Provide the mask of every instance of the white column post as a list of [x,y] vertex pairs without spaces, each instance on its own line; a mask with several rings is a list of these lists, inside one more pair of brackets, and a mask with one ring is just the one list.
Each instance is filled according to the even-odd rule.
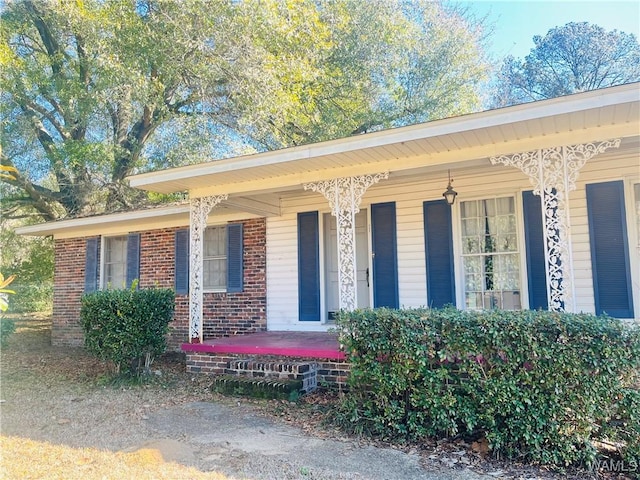
[[574,275],[569,208],[569,192],[576,189],[575,183],[580,170],[589,159],[611,148],[619,148],[620,138],[598,143],[581,144],[548,148],[505,156],[493,157],[490,160],[492,164],[500,164],[517,167],[528,176],[534,188],[534,194],[541,196],[547,290],[548,308],[552,311],[576,311],[574,284]]
[[371,175],[366,175],[340,178],[303,185],[305,190],[309,190],[323,194],[329,203],[332,213],[336,218],[337,226],[339,305],[341,309],[352,311],[357,307],[356,254],[355,216],[359,211],[361,200],[364,194],[370,186],[388,177],[388,171]]
[[204,232],[206,228],[208,215],[212,209],[222,201],[227,199],[228,195],[224,194],[210,197],[194,198],[190,200],[190,230],[189,299],[189,341],[192,342],[197,337],[202,344],[203,340],[203,288],[202,281]]

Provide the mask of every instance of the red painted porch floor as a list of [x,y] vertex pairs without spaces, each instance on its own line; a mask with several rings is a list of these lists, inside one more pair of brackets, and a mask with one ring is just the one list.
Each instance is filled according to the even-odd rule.
[[253,333],[227,337],[208,339],[201,343],[186,343],[181,346],[182,350],[188,352],[201,352],[258,355],[270,355],[311,358],[339,360],[345,359],[345,355],[340,349],[336,334],[324,332],[308,332],[270,331]]

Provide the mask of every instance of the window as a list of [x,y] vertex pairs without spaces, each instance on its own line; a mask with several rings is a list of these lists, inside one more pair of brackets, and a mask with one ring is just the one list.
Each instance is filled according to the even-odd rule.
[[103,288],[124,288],[126,283],[127,251],[127,236],[119,236],[115,237],[106,237],[104,240],[104,267]]
[[461,202],[461,222],[465,304],[468,309],[520,309],[520,266],[514,196],[491,199]]
[[[224,226],[207,227],[204,233],[203,244],[202,275],[203,289],[210,292],[214,291],[232,293],[243,292],[244,284],[243,258],[244,254],[243,237],[243,224],[237,223]],[[183,295],[189,293],[189,270],[190,264],[189,245],[189,229],[175,231],[175,289],[178,294]]]
[[225,290],[227,286],[227,238],[226,229],[224,226],[206,227],[204,238],[203,267],[203,284],[204,290]]
[[102,237],[102,252],[99,256],[98,238],[87,239],[87,247],[85,269],[85,292],[94,291],[98,286],[98,265],[100,265],[100,287],[113,289],[130,288],[134,281],[140,279],[140,233],[132,233],[131,234],[111,237]]

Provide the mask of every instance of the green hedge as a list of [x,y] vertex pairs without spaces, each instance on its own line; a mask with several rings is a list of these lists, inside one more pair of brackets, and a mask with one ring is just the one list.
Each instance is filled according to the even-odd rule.
[[175,305],[175,293],[168,289],[150,289],[136,290],[134,286],[131,290],[103,290],[83,295],[80,315],[84,336],[85,346],[89,352],[104,360],[112,361],[116,368],[116,373],[129,374],[140,374],[144,365],[144,371],[148,371],[151,359],[165,351],[169,323],[172,319]]
[[554,465],[591,464],[598,456],[592,441],[605,439],[625,442],[624,459],[637,461],[640,451],[640,399],[638,383],[640,368],[640,330],[615,319],[581,314],[564,314],[542,311],[506,311],[466,312],[448,308],[440,310],[419,309],[399,310],[379,309],[340,313],[337,320],[340,337],[352,366],[349,382],[350,387],[339,412],[339,421],[356,432],[415,441],[427,437],[476,436],[485,435],[494,454]]

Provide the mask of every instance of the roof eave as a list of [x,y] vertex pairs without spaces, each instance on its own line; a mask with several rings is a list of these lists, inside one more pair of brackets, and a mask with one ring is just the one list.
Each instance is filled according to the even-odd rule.
[[455,135],[477,129],[542,119],[552,116],[596,109],[606,106],[639,101],[640,83],[636,83],[581,93],[568,96],[443,119],[426,123],[365,134],[312,144],[256,154],[237,157],[129,176],[130,186],[142,189],[167,193],[184,190],[184,188],[171,186],[183,184],[191,178],[232,171],[238,171],[254,167],[287,163],[340,153],[382,146],[388,146],[419,138],[431,138],[447,135]]

